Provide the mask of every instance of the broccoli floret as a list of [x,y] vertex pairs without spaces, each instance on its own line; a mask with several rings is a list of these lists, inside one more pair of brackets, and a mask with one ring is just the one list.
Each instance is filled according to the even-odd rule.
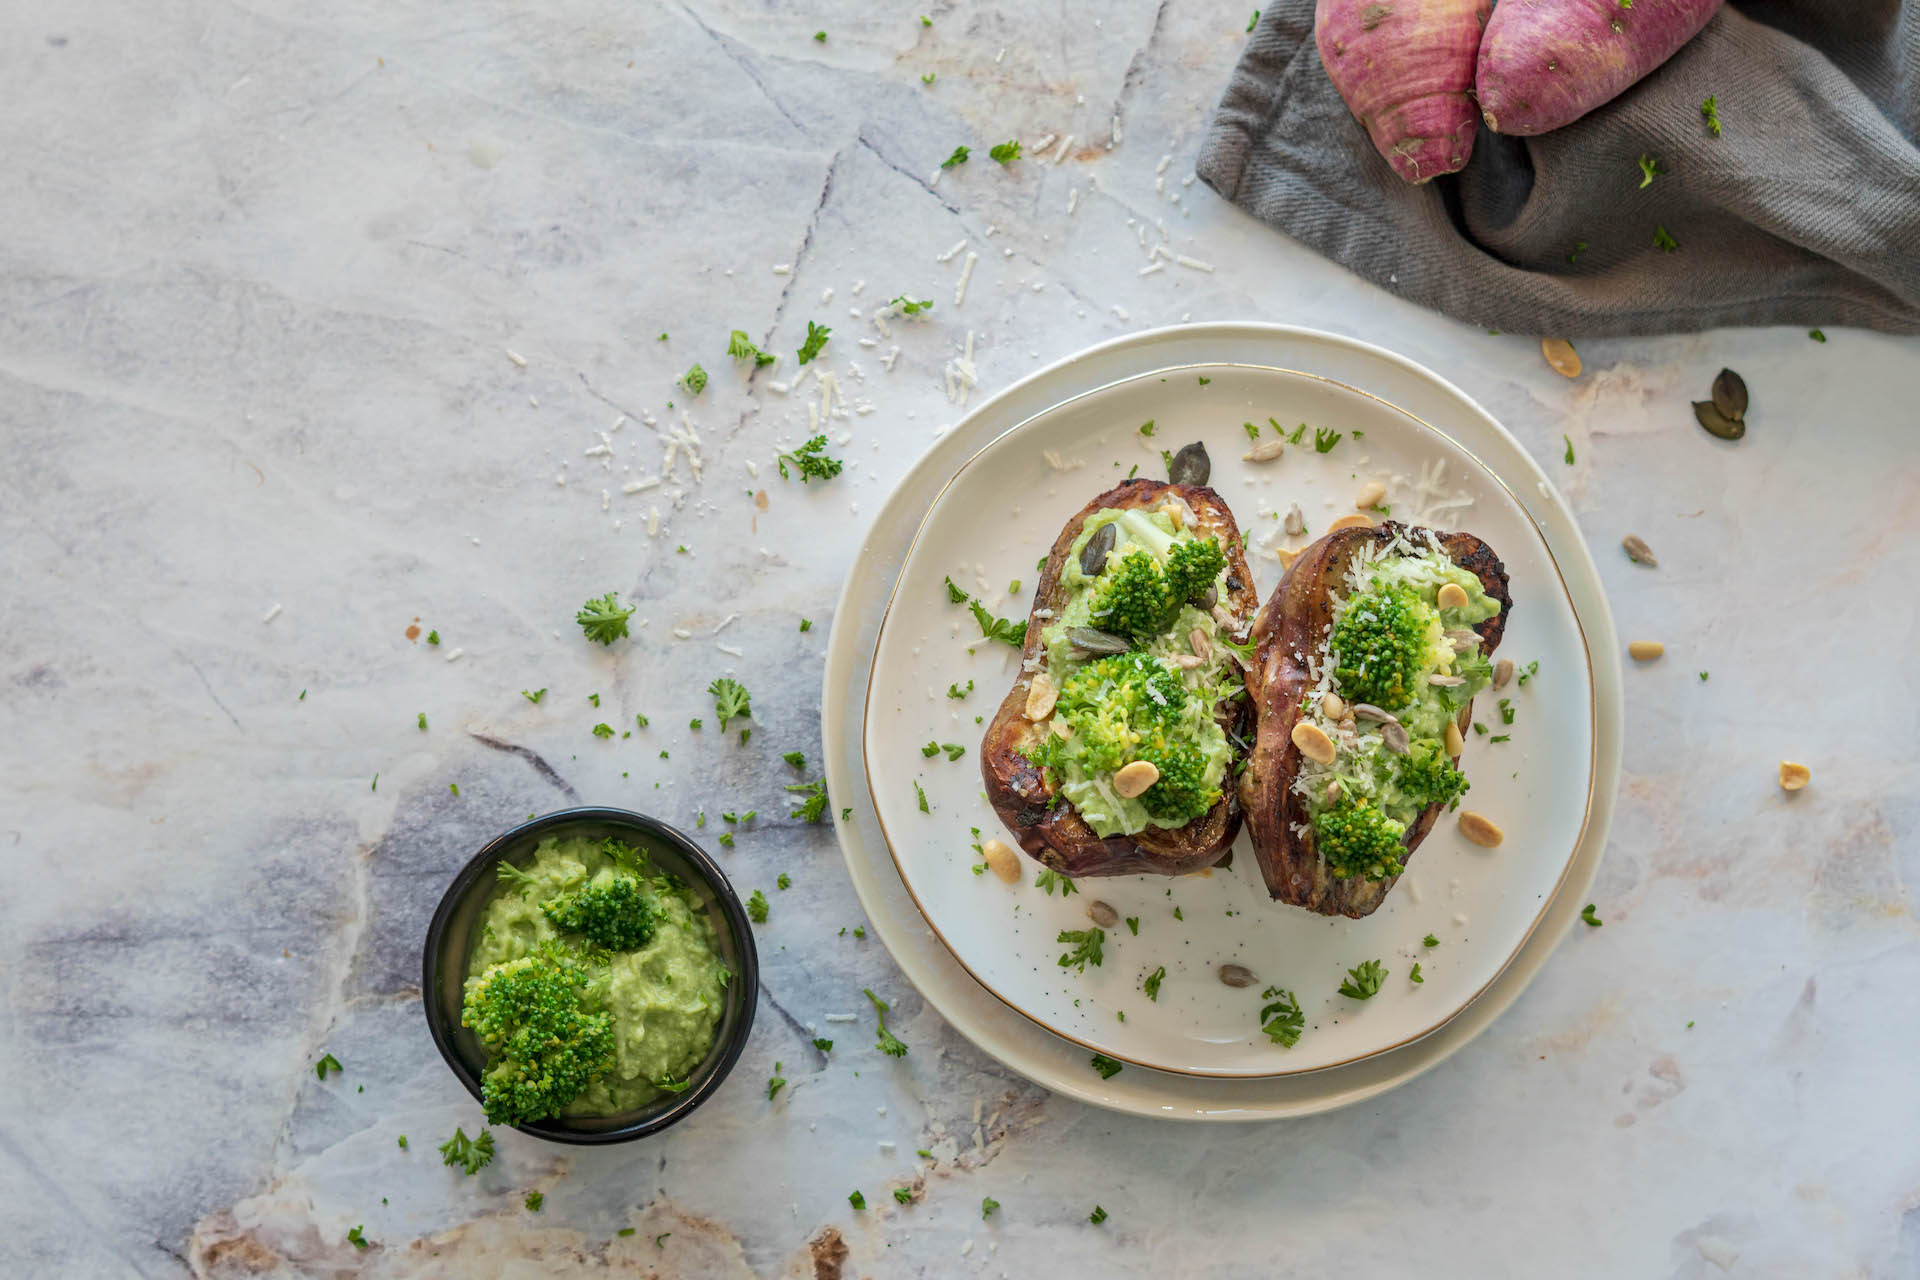
[[1335,680],[1339,691],[1349,702],[1368,703],[1389,711],[1401,710],[1412,703],[1434,647],[1434,638],[1442,633],[1438,612],[1406,584],[1376,585],[1354,596],[1333,629],[1330,646],[1335,663]]
[[1381,880],[1398,874],[1403,870],[1405,849],[1401,842],[1405,825],[1385,816],[1369,799],[1355,797],[1323,811],[1312,820],[1317,850],[1324,859],[1330,873],[1339,878],[1362,876],[1370,880]]
[[1205,784],[1206,759],[1199,749],[1185,741],[1162,742],[1142,748],[1139,758],[1152,762],[1160,772],[1160,778],[1140,796],[1150,814],[1158,818],[1183,824],[1208,812],[1220,798],[1220,790]]
[[1416,807],[1423,808],[1433,804],[1449,804],[1458,799],[1469,787],[1468,781],[1439,745],[1428,740],[1413,745],[1406,755],[1399,757],[1396,781],[1400,789]]
[[584,934],[591,942],[614,951],[633,951],[645,946],[653,937],[658,919],[654,902],[648,898],[637,880],[627,876],[600,876],[578,890],[541,902],[541,910],[558,929]]
[[1096,588],[1090,608],[1091,618],[1104,629],[1126,636],[1151,637],[1162,635],[1174,625],[1184,604],[1201,598],[1225,566],[1225,558],[1216,539],[1172,543],[1164,568],[1151,552],[1136,548],[1109,565]]
[[1074,730],[1076,745],[1089,771],[1111,773],[1132,760],[1146,757],[1143,744],[1166,741],[1184,710],[1188,695],[1179,677],[1149,655],[1138,651],[1099,658],[1076,669],[1063,681],[1055,713]]
[[614,1034],[609,1013],[588,1013],[580,1002],[589,976],[579,961],[558,947],[551,946],[493,967],[468,984],[461,1024],[472,1029],[491,1058],[482,1080],[482,1099],[487,1121],[498,1124],[517,1124],[555,1115],[613,1063]]
[[1226,567],[1226,558],[1216,538],[1192,540],[1176,544],[1169,553],[1165,570],[1170,595],[1176,600],[1177,605],[1200,600]]

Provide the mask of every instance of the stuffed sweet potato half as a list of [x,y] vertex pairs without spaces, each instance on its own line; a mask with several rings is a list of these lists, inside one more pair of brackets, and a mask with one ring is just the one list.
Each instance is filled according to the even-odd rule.
[[1129,480],[1090,501],[1059,533],[1043,570],[1026,631],[1021,672],[985,732],[980,755],[988,798],[1022,850],[1064,876],[1187,873],[1213,864],[1228,850],[1241,824],[1232,773],[1252,725],[1242,666],[1252,653],[1247,637],[1258,603],[1234,519],[1217,494],[1203,484]]
[[1511,606],[1506,569],[1488,546],[1470,533],[1444,533],[1390,523],[1333,532],[1302,551],[1267,602],[1254,626],[1255,660],[1247,675],[1257,714],[1256,742],[1237,786],[1263,876],[1272,898],[1322,913],[1360,918],[1377,909],[1444,808],[1456,803],[1469,784],[1458,768],[1473,697],[1493,679],[1491,656],[1501,639]]

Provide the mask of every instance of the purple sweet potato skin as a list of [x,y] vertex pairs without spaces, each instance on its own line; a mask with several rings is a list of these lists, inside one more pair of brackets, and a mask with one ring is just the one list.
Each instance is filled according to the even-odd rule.
[[1615,0],[1502,0],[1488,23],[1479,50],[1475,89],[1486,124],[1494,131],[1512,135],[1538,135],[1571,123],[1623,92],[1659,66],[1702,29],[1721,7],[1724,0],[1641,0],[1625,9]]
[[1472,93],[1476,54],[1493,0],[1317,0],[1315,42],[1333,85],[1399,177],[1415,185],[1463,168],[1471,155],[1479,117]]

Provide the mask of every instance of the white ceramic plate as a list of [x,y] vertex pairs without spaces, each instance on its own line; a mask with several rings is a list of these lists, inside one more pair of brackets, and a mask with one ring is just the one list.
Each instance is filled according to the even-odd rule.
[[960,1032],[1001,1062],[1053,1090],[1093,1104],[1138,1114],[1193,1119],[1256,1119],[1313,1113],[1372,1097],[1435,1065],[1480,1032],[1515,999],[1577,916],[1605,843],[1618,776],[1621,729],[1620,667],[1611,620],[1592,564],[1569,512],[1530,458],[1481,408],[1430,371],[1365,343],[1313,331],[1264,324],[1211,324],[1148,332],[1101,345],[1023,380],[974,410],[911,470],[879,513],[849,573],[835,619],[824,681],[822,710],[829,783],[839,796],[865,790],[863,715],[869,669],[896,577],[925,512],[971,456],[1004,432],[1062,402],[1142,373],[1213,361],[1313,370],[1383,396],[1448,432],[1509,481],[1558,561],[1587,637],[1594,679],[1595,781],[1589,823],[1560,889],[1511,963],[1467,1009],[1426,1037],[1360,1061],[1309,1073],[1231,1078],[1167,1073],[1131,1067],[1108,1079],[1091,1071],[1088,1050],[1014,1013],[970,977],[921,917],[884,843],[876,814],[860,805],[836,828],[851,877],[876,933],[921,993]]
[[[1380,1053],[1431,1032],[1478,996],[1521,947],[1565,873],[1586,822],[1593,763],[1592,686],[1581,628],[1547,547],[1519,502],[1471,455],[1431,427],[1381,400],[1320,376],[1262,368],[1205,365],[1138,376],[1059,404],[1004,434],[962,466],[929,512],[901,573],[875,652],[865,718],[865,753],[874,809],[910,894],[955,957],[989,991],[1048,1030],[1112,1058],[1169,1072],[1253,1077],[1314,1070]],[[1542,674],[1479,701],[1463,765],[1473,785],[1466,805],[1494,818],[1509,835],[1497,852],[1470,844],[1443,818],[1381,909],[1363,920],[1331,919],[1270,900],[1244,833],[1230,869],[1192,875],[1083,878],[1072,896],[1040,890],[1032,861],[1014,886],[977,874],[973,830],[1007,836],[981,792],[978,740],[1019,667],[1019,651],[985,638],[969,609],[950,600],[949,576],[996,612],[1026,619],[1037,565],[1066,519],[1133,469],[1164,477],[1162,450],[1201,440],[1213,458],[1212,485],[1237,513],[1262,599],[1282,573],[1274,547],[1301,548],[1352,505],[1361,485],[1379,480],[1395,513],[1421,520],[1415,479],[1443,463],[1441,493],[1466,505],[1427,518],[1480,535],[1506,563],[1515,604],[1500,653]],[[1098,898],[1137,924],[1106,931],[1101,965],[1064,969],[1059,932],[1089,928],[1086,906]],[[1306,1031],[1290,1050],[1260,1033],[1263,986],[1292,990],[1306,1014]],[[1247,463],[1245,422],[1258,423],[1262,440],[1307,424],[1302,441],[1274,463]],[[1348,969],[1375,959],[1388,969],[1388,980],[1365,1002],[1336,994]],[[1224,987],[1216,972],[1227,961],[1249,967],[1260,981],[1248,990]],[[1279,517],[1298,502],[1310,536],[1287,538]],[[968,748],[958,762],[922,748],[948,742]],[[1340,433],[1324,455],[1313,447],[1316,431]],[[1144,994],[1143,980],[1159,971],[1157,1000]],[[975,690],[960,700],[947,694],[953,681]]]

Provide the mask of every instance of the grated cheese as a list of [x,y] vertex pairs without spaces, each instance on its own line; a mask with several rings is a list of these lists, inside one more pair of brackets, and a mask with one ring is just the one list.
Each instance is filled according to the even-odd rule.
[[1119,304],[1114,304],[1111,309],[1122,322],[1130,320],[1130,314],[1127,309]]
[[954,303],[956,308],[963,304],[968,286],[978,255],[973,252],[969,251],[963,264],[960,277],[956,287]]
[[1079,194],[1079,188],[1071,188],[1066,207],[1066,215],[1071,216],[1074,212],[1078,202]]
[[622,492],[629,495],[642,492],[659,486],[661,482],[659,477],[648,476],[623,483]]
[[1207,273],[1212,273],[1216,270],[1213,265],[1204,261],[1183,254],[1175,256],[1174,260],[1178,265]]
[[792,264],[775,264],[772,268],[772,274],[783,276],[791,274],[792,268]]
[[512,349],[503,349],[504,353],[509,360],[516,366],[523,369],[527,367],[528,363],[526,359]]
[[1061,141],[1052,159],[1053,165],[1058,166],[1065,158],[1076,136],[1068,133]]
[[464,655],[464,648],[453,648],[446,656],[445,662],[451,663],[458,660]]
[[282,611],[282,605],[276,602],[268,609],[262,619],[263,624],[270,623],[278,617]]
[[968,242],[964,237],[946,251],[936,257],[936,261],[943,264],[950,261],[964,249]]
[[738,647],[722,644],[716,645],[716,647],[719,651],[730,656],[738,658],[744,657],[744,651]]

